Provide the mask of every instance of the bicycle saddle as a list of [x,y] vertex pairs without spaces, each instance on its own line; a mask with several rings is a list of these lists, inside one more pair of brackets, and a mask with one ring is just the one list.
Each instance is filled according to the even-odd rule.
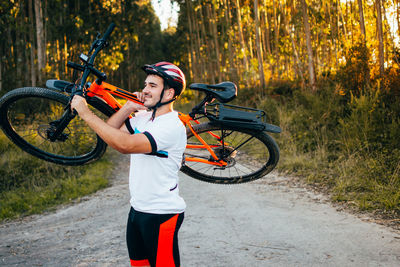
[[205,92],[205,93],[214,97],[219,101],[222,103],[226,103],[234,99],[237,95],[237,87],[234,83],[230,82],[226,81],[228,82],[224,82],[214,85],[195,83],[192,84],[188,87],[191,89]]
[[73,83],[67,81],[51,79],[46,81],[46,87],[52,89],[54,89],[66,92],[71,93],[72,89],[74,85]]

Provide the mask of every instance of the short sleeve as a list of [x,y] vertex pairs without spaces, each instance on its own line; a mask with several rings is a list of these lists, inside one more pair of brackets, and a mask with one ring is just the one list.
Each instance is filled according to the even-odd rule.
[[152,142],[150,139],[154,139],[156,150],[159,153],[169,153],[167,152],[176,149],[174,148],[179,148],[183,145],[184,147],[186,143],[186,132],[185,128],[182,123],[179,119],[172,116],[169,116],[172,118],[168,120],[163,120],[162,123],[156,123],[147,129],[146,130],[149,140]]
[[172,127],[175,125],[168,125],[170,126],[165,125],[161,126],[157,127],[151,127],[153,128],[146,131],[147,135],[151,136],[155,143],[156,149],[158,151],[167,149],[177,142],[181,136],[179,133],[180,128]]
[[133,128],[132,127],[130,118],[127,118],[125,121],[125,125],[127,128],[130,134],[134,134],[135,133]]

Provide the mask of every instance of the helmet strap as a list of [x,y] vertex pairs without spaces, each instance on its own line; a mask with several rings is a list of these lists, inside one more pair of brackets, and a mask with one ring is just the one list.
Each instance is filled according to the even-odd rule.
[[157,108],[161,107],[162,106],[170,103],[176,100],[176,96],[175,96],[171,99],[165,102],[161,103],[164,93],[164,92],[167,88],[167,87],[164,80],[164,87],[160,95],[160,99],[159,100],[153,107],[149,107],[150,110],[153,110],[151,118],[151,119],[153,122],[156,114]]

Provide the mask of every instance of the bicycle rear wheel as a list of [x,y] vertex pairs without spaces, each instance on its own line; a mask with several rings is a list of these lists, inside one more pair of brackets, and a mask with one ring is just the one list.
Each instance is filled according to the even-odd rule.
[[[279,149],[275,141],[268,135],[261,131],[255,131],[233,127],[223,127],[206,123],[193,126],[196,133],[210,145],[217,156],[229,164],[225,167],[221,167],[200,162],[196,162],[185,160],[185,158],[196,158],[208,160],[213,160],[209,152],[205,149],[186,148],[184,155],[184,159],[181,171],[194,178],[211,183],[226,184],[237,184],[252,181],[262,177],[272,171],[276,165],[279,159]],[[191,131],[188,131],[188,145],[201,145],[200,141],[195,137]],[[210,132],[222,138],[220,143]]]
[[[62,117],[69,100],[69,96],[47,89],[43,88],[26,87],[13,90],[9,92],[0,99],[0,123],[4,132],[15,144],[28,153],[44,160],[63,165],[81,165],[97,159],[103,155],[107,146],[85,122],[77,116],[72,120],[57,140],[51,141],[48,136],[50,131],[54,130],[54,122]],[[88,103],[92,111],[98,115],[104,117],[111,115],[112,109],[105,104],[98,100],[93,99],[89,99]]]

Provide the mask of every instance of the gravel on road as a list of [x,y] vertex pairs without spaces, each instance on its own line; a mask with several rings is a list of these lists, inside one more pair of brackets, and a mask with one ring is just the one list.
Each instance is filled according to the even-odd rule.
[[[179,234],[182,266],[342,266],[400,266],[400,232],[334,208],[325,197],[302,188],[288,186],[287,182],[289,178],[273,174],[254,182],[230,186],[210,184],[195,180],[181,173],[180,191],[187,203],[185,218]],[[129,207],[128,174],[129,157],[123,155],[115,169],[111,186],[72,204],[60,207],[54,211],[0,224],[0,266],[130,266],[125,241],[125,228]]]

